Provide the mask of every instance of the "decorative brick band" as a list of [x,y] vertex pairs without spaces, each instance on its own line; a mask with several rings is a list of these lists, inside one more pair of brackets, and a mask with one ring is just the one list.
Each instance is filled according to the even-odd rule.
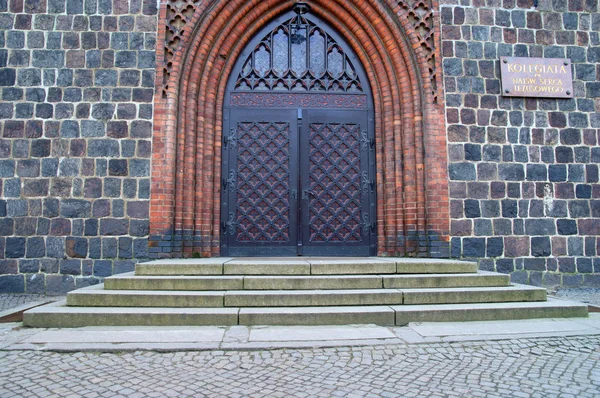
[[344,95],[336,94],[316,94],[280,93],[236,93],[231,96],[230,105],[233,107],[239,107],[262,108],[266,107],[277,108],[321,108],[319,107],[346,109],[367,109],[367,96],[363,94],[348,94]]
[[[449,235],[449,216],[446,143],[443,110],[437,92],[435,72],[439,69],[439,47],[436,42],[439,34],[435,4],[401,2],[386,0],[346,1],[317,0],[310,2],[312,12],[337,30],[355,50],[367,73],[374,95],[377,174],[378,253],[382,255],[446,256]],[[212,0],[196,5],[193,16],[186,15],[185,29],[178,30],[178,47],[174,46],[173,36],[158,38],[170,46],[168,60],[157,63],[158,87],[164,95],[156,100],[151,211],[151,251],[155,257],[191,256],[195,253],[205,256],[219,255],[219,224],[222,110],[226,84],[234,64],[247,42],[267,23],[292,7],[294,0]],[[167,13],[167,5],[163,3],[160,15],[161,24],[170,26],[173,15]]]

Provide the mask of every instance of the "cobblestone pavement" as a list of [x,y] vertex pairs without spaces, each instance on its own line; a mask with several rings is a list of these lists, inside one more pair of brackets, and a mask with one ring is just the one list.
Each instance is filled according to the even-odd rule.
[[151,352],[136,352],[117,354],[84,353],[68,354],[34,351],[0,351],[0,393],[1,397],[161,397],[165,396],[254,397],[453,397],[597,397],[600,392],[600,336],[588,336],[459,343],[450,343],[260,351],[219,351],[163,353]]
[[577,301],[594,305],[600,306],[600,288],[561,288],[554,291],[549,292],[550,295],[561,299]]
[[65,296],[48,296],[41,294],[0,294],[0,311],[3,311],[14,308],[18,306],[32,302],[46,302],[62,300]]

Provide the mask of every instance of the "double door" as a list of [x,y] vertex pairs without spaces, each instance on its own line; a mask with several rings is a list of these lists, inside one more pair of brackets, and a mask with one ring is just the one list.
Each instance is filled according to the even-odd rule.
[[307,255],[330,256],[366,256],[375,254],[375,171],[374,146],[367,110],[274,109],[262,110],[236,109],[227,111],[224,124],[221,217],[221,254],[225,256],[286,256]]

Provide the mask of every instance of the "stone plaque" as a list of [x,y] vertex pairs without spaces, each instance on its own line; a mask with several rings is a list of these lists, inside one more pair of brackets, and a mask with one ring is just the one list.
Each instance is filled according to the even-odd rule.
[[508,57],[500,57],[502,89],[503,96],[526,97],[569,98],[573,98],[572,71],[570,59],[546,58]]

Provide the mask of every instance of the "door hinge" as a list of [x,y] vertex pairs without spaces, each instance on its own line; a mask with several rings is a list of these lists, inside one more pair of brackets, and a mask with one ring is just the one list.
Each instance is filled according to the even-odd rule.
[[229,218],[226,222],[225,220],[221,221],[222,233],[226,235],[228,228],[229,230],[229,234],[233,236],[236,232],[236,229],[237,223],[234,218],[235,216],[233,212],[229,212]]
[[236,147],[237,143],[237,133],[235,129],[231,129],[229,135],[223,135],[223,146],[226,150],[229,144],[232,148]]
[[363,171],[362,176],[362,186],[363,194],[366,194],[374,191],[375,181],[368,178],[368,173],[367,171]]
[[234,192],[235,188],[235,185],[236,173],[234,170],[230,170],[229,173],[228,178],[223,178],[222,180],[223,192],[227,191],[228,186],[230,192]]
[[362,130],[361,133],[361,137],[360,139],[362,151],[363,150],[373,149],[375,142],[374,138],[370,138],[368,137],[367,130]]
[[363,231],[364,235],[375,234],[376,228],[376,221],[370,223],[370,219],[369,214],[365,213],[363,213]]

